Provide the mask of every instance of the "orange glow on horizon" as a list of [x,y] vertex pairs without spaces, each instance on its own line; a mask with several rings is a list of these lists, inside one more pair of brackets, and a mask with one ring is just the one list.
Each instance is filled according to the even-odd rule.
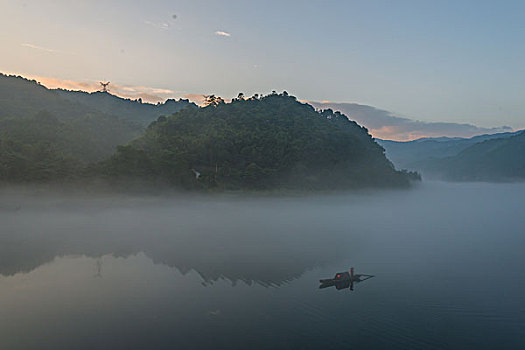
[[[134,100],[140,98],[142,101],[152,103],[163,102],[170,98],[178,98],[172,90],[160,88],[155,88],[143,86],[138,86],[120,85],[112,83],[109,86],[109,92],[117,96]],[[6,72],[5,74],[9,75],[22,76],[27,79],[37,81],[42,85],[50,89],[62,89],[76,91],[94,92],[99,91],[101,87],[99,81],[91,80],[78,81],[66,79],[62,79],[50,77],[46,77],[31,75],[24,75]],[[185,95],[192,97],[201,95]]]

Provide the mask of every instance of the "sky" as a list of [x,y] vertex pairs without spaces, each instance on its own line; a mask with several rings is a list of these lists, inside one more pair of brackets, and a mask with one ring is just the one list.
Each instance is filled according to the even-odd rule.
[[194,97],[204,94],[214,94],[229,98],[242,91],[247,95],[285,90],[302,100],[340,104],[349,103],[373,106],[399,117],[425,123],[452,123],[473,125],[483,130],[525,128],[525,1],[329,1],[220,1],[153,1],[0,0],[0,72],[35,78],[47,86],[74,89],[95,90],[99,81],[110,81],[115,93],[128,97],[143,97],[147,100],[160,100],[170,97]]

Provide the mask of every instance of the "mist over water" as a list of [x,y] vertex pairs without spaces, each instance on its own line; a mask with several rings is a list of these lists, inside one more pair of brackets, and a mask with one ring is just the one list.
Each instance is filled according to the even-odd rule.
[[[5,189],[0,195],[0,347],[45,349],[68,348],[380,348],[476,349],[519,348],[525,341],[525,253],[525,219],[524,212],[525,184],[458,184],[429,182],[407,191],[362,192],[331,195],[282,197],[226,195],[210,196],[148,196],[55,194]],[[350,269],[376,277],[356,285],[354,290],[319,289],[319,279],[334,277],[335,273]]]

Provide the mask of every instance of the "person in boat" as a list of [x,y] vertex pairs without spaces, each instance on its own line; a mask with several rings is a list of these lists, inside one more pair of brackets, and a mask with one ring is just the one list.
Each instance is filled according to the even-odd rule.
[[326,279],[320,280],[320,288],[325,288],[335,286],[337,290],[350,288],[348,289],[353,290],[353,286],[354,282],[360,282],[372,277],[372,275],[354,274],[354,268],[352,267],[349,272],[342,272],[338,273],[331,279]]

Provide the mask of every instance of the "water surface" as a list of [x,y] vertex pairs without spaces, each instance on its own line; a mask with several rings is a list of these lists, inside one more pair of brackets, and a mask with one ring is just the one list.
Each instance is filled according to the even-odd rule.
[[[4,191],[0,198],[0,349],[107,348],[277,348],[492,349],[497,348],[520,349],[525,345],[525,211],[525,184],[462,184],[426,183],[411,191],[365,192],[348,194],[281,198],[228,195],[210,197],[190,196],[90,196]],[[355,285],[353,290],[319,289],[319,280],[349,269],[353,265],[358,273],[372,274],[376,277]]]

